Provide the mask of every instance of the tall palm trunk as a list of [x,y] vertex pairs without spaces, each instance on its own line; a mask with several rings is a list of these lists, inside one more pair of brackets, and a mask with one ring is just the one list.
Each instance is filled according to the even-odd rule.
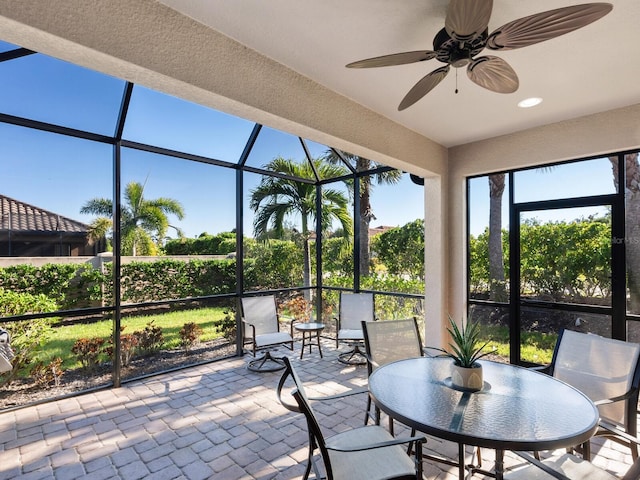
[[[302,219],[303,250],[303,286],[307,287],[311,286],[310,246],[310,243],[307,218],[306,214],[302,214]],[[304,292],[304,297],[306,301],[311,302],[311,298],[312,298],[310,289],[305,289]]]
[[[638,163],[638,153],[625,155],[626,184],[625,189],[626,230],[625,228],[626,268],[627,285],[629,292],[629,297],[627,308],[629,313],[640,314],[640,167]],[[618,157],[609,157],[612,167],[615,187],[619,192],[618,177]]]
[[[358,193],[360,197],[360,209],[359,213],[360,233],[360,242],[358,246],[360,255],[359,266],[360,275],[365,276],[370,275],[370,243],[369,228],[372,219],[375,219],[370,202],[371,181],[371,177],[361,177],[360,191]],[[358,171],[367,171],[370,167],[370,160],[358,156],[356,167]]]
[[370,202],[370,192],[369,188],[364,188],[360,196],[360,243],[358,247],[360,252],[359,269],[361,275],[365,276],[370,274],[370,242],[369,229],[371,220],[376,218],[373,214]]
[[503,302],[507,301],[507,296],[505,280],[504,263],[502,240],[502,198],[505,187],[505,174],[496,174],[488,176],[490,192],[489,233],[488,247],[489,263],[490,300]]

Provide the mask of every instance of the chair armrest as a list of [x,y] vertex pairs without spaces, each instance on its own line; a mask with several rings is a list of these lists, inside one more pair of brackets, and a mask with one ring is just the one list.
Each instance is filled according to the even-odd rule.
[[599,421],[599,427],[609,432],[613,435],[620,437],[629,442],[640,446],[640,438],[630,435],[619,428],[613,424],[602,420]]
[[609,404],[624,400],[625,400],[635,393],[634,389],[629,391],[619,396],[598,400],[593,402],[596,406]]
[[369,444],[358,445],[343,447],[332,446],[328,443],[325,447],[329,450],[344,452],[351,452],[375,449],[378,448],[383,448],[396,445],[400,445],[408,443],[426,443],[427,439],[423,436],[412,436],[414,437],[397,438],[388,441]]
[[528,369],[549,375],[551,374],[551,365],[549,364],[547,365],[542,365],[538,366],[528,367]]
[[251,323],[247,322],[244,318],[241,318],[242,324],[245,326],[244,331],[245,335],[243,335],[243,338],[247,338],[246,331],[247,327],[250,327],[251,331],[251,337],[255,342],[255,326]]
[[283,324],[288,322],[290,335],[293,339],[294,333],[294,324],[296,323],[300,323],[302,322],[297,322],[295,318],[294,318],[279,316],[278,321],[278,326],[279,326],[281,319]]
[[560,480],[573,480],[560,472],[550,467],[539,460],[528,454],[524,452],[517,451],[513,451],[513,453],[519,456],[536,467],[542,470],[551,476]]
[[423,347],[422,350],[423,356],[432,358],[433,356],[434,358],[434,355],[428,351],[432,349],[429,347]]

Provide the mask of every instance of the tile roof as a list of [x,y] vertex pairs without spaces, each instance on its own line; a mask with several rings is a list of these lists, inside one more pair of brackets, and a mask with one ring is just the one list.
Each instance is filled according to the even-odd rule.
[[51,232],[84,233],[89,229],[88,225],[23,202],[22,202],[0,194],[0,231],[25,232]]

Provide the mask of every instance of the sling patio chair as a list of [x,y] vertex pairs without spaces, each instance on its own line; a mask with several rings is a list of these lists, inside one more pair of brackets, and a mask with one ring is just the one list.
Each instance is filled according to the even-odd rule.
[[364,335],[362,329],[362,321],[376,321],[375,314],[374,298],[372,293],[353,293],[341,292],[339,303],[339,314],[336,319],[336,349],[341,341],[351,345],[352,349],[338,355],[338,360],[343,363],[353,365],[366,363],[365,354],[361,351],[360,347],[364,341]]
[[290,332],[280,332],[280,324],[274,295],[262,295],[264,296],[245,297],[241,299],[241,304],[243,335],[243,346],[250,345],[254,358],[258,350],[267,350],[264,355],[249,362],[247,368],[252,371],[263,372],[270,372],[283,369],[284,365],[280,359],[271,355],[270,350],[282,345],[293,351],[293,320],[290,326]]
[[[372,425],[355,428],[325,438],[320,423],[311,405],[311,401],[333,400],[356,393],[364,393],[362,390],[321,398],[308,398],[302,383],[289,358],[283,357],[285,369],[277,388],[277,397],[284,407],[291,411],[304,414],[307,423],[309,444],[307,464],[303,480],[307,480],[312,468],[316,479],[341,480],[422,480],[422,444],[427,440],[423,435],[404,438],[395,438],[386,430],[379,426]],[[293,383],[293,390],[291,394],[295,400],[295,404],[283,396],[284,385],[289,383],[289,378]],[[405,444],[416,454],[411,457],[405,450]],[[324,465],[324,476],[321,469]]]
[[[368,376],[372,374],[375,369],[395,361],[424,356],[423,344],[419,333],[416,316],[410,319],[377,321],[373,322],[362,322],[365,346],[365,352],[367,360]],[[376,405],[371,412],[372,402],[371,396],[368,396],[364,424],[367,425],[370,418],[376,425],[380,425],[380,410]],[[455,464],[443,457],[425,454],[424,458],[452,465]],[[480,467],[482,461],[480,447],[476,447],[477,467]],[[389,417],[389,431],[393,436],[394,432],[393,419]],[[412,428],[411,435],[415,435],[416,431]]]
[[[583,392],[597,405],[601,420],[616,428],[599,428],[595,436],[603,436],[629,447],[634,460],[638,458],[637,443],[629,441],[628,435],[637,436],[637,409],[640,378],[640,344],[612,339],[589,333],[583,333],[570,330],[565,330],[560,333],[551,362],[546,372]],[[588,442],[584,447],[583,457],[590,460],[590,448]]]
[[[570,453],[566,453],[554,455],[542,461],[524,452],[514,452],[529,463],[523,466],[515,468],[504,475],[504,480],[552,480],[556,479],[567,480],[640,480],[640,459],[636,459],[621,479],[611,473],[600,468],[583,458],[578,457]],[[602,422],[602,429],[609,429],[618,436],[624,437],[627,442],[637,447],[640,441],[638,438],[618,432],[615,426]]]
[[[423,349],[416,318],[409,319],[361,322],[364,337],[365,351],[367,361],[368,377],[372,374],[375,369],[394,361],[423,356]],[[371,412],[372,402],[371,397],[368,395],[364,424],[367,425],[370,417],[376,425],[380,425],[380,410],[377,406]],[[393,435],[393,420],[389,418],[389,430]]]

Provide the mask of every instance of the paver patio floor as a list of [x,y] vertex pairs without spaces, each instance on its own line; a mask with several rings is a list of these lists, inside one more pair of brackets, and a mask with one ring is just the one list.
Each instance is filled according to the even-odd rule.
[[[276,387],[281,373],[253,373],[245,365],[252,357],[246,355],[126,384],[121,388],[104,390],[0,414],[0,479],[126,479],[201,479],[234,480],[270,479],[289,480],[302,478],[305,468],[307,437],[306,424],[302,416],[288,411],[276,399]],[[294,361],[305,384],[316,395],[330,395],[366,385],[366,366],[345,366],[338,362],[334,342],[323,340],[323,360],[315,350],[299,360],[300,344],[291,352],[281,348],[280,354],[288,353]],[[328,435],[363,424],[366,399],[365,395],[355,395],[327,404],[323,402],[316,410]],[[616,474],[625,471],[631,461],[628,451],[619,445],[599,440],[593,447],[594,462]],[[442,464],[425,461],[425,479],[456,480],[456,469]],[[454,459],[457,454],[457,445],[429,437],[425,449]],[[482,449],[484,467],[491,466],[492,451]],[[507,455],[507,464],[512,466],[519,461],[511,455]]]

